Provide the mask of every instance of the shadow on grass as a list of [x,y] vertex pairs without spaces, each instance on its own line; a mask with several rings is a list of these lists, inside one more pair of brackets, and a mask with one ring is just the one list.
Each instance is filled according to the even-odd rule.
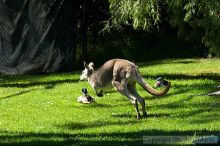
[[145,78],[155,78],[155,80],[160,76],[161,76],[169,80],[170,79],[176,80],[177,79],[199,79],[203,78],[204,79],[215,80],[219,80],[220,78],[220,74],[214,73],[204,73],[196,75],[179,74],[177,74],[165,73],[167,74],[158,75],[160,74],[152,75],[143,75],[145,74],[141,75]]
[[[167,117],[171,115],[167,113],[160,113],[156,114],[158,113],[152,114],[153,113],[149,114],[148,114],[146,118],[145,117],[141,117],[145,119],[148,118],[154,118]],[[135,118],[137,117],[131,114],[113,114],[112,117],[121,118],[127,118],[130,119]]]
[[[143,136],[159,136],[157,137],[164,136],[195,136],[195,134],[198,136],[207,136],[213,135],[218,136],[219,132],[215,131],[208,131],[204,130],[194,131],[174,131],[170,132],[159,130],[154,129],[152,130],[141,130],[137,132],[115,132],[109,133],[105,132],[101,133],[76,134],[60,133],[21,133],[23,132],[17,133],[13,133],[7,134],[3,136],[0,136],[0,144],[3,145],[28,146],[42,145],[47,146],[49,145],[54,146],[61,146],[66,145],[64,146],[81,145],[86,145],[90,146],[97,145],[106,145],[104,146],[121,145],[123,146],[128,145],[147,145],[143,143]],[[217,140],[215,144],[219,144],[219,140]]]
[[25,89],[22,91],[20,91],[16,93],[2,97],[0,97],[0,100],[6,99],[14,97],[27,93],[37,90],[42,89],[42,88],[26,89],[25,88],[27,88],[35,86],[44,86],[45,89],[53,89],[57,84],[72,83],[78,82],[78,80],[76,79],[69,79],[59,80],[45,81],[39,82],[41,81],[36,81],[25,83],[27,82],[13,82],[13,81],[10,77],[10,81],[4,81],[2,84],[0,81],[0,87],[8,88],[10,87],[23,88]]
[[54,87],[54,86],[58,84],[69,83],[75,83],[79,81],[78,79],[63,79],[65,80],[60,80],[44,81],[41,82],[37,81],[25,83],[17,83],[16,81],[14,84],[12,80],[10,83],[0,83],[0,87],[6,87],[4,88],[10,87],[25,88],[27,88],[33,86],[37,86],[42,85],[47,86],[44,88],[50,89]]
[[111,104],[107,104],[99,102],[95,102],[97,101],[94,102],[90,104],[85,104],[79,103],[77,107],[79,108],[83,108],[87,109],[90,108],[90,109],[97,108],[101,109],[102,108],[107,108],[116,107],[117,106],[118,107],[127,105],[127,103],[122,103],[113,105]]
[[[186,98],[176,101],[168,103],[150,106],[150,108],[154,108],[167,110],[172,110],[172,116],[170,113],[171,118],[177,118],[182,119],[182,120],[187,122],[191,125],[196,125],[207,124],[216,121],[220,121],[220,116],[219,112],[220,106],[220,102],[213,101],[207,102],[202,102],[202,103],[198,101],[199,102],[193,101],[195,102],[191,102],[189,101],[193,98],[191,96],[190,98]],[[208,97],[206,98],[210,98],[212,97]]]
[[198,60],[195,59],[191,60],[174,60],[176,61],[168,60],[158,60],[154,61],[146,62],[137,63],[137,65],[141,67],[142,66],[146,66],[151,65],[149,66],[159,65],[164,64],[162,65],[171,64],[188,64],[197,63],[200,61]]
[[98,128],[102,127],[111,126],[126,125],[135,123],[137,122],[132,120],[128,121],[114,121],[108,122],[110,121],[105,121],[97,120],[99,121],[87,122],[81,122],[79,123],[71,122],[64,125],[57,125],[57,127],[67,130],[80,130],[94,128]]
[[23,94],[28,93],[39,89],[31,89],[29,90],[20,91],[20,92],[9,95],[8,96],[0,97],[0,100],[2,100],[15,97]]

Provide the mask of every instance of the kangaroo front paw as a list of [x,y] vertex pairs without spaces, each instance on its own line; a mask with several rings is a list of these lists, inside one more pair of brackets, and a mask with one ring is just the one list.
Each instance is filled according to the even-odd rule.
[[137,119],[140,119],[141,116],[139,112],[136,116]]
[[99,97],[103,97],[103,94],[101,93],[95,94]]
[[96,95],[99,97],[103,97],[103,91],[101,89],[100,92],[96,91]]

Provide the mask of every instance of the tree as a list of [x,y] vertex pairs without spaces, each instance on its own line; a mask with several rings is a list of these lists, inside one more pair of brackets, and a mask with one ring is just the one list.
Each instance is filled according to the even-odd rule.
[[[175,26],[176,26],[183,29],[180,30],[188,31],[186,37],[192,38],[194,39],[200,35],[201,35],[201,42],[206,45],[209,49],[209,55],[220,55],[219,50],[220,52],[220,41],[219,43],[220,37],[220,1],[212,0],[184,0],[186,1],[179,0],[166,0],[169,5],[169,9],[173,12],[173,16],[171,20],[169,21]],[[190,26],[190,29],[186,30],[183,24],[185,24],[185,26]],[[181,11],[181,15],[175,15],[180,13],[175,12],[180,9]],[[180,18],[182,19],[177,19]]]
[[[192,39],[200,39],[200,42],[210,49],[210,54],[215,53],[213,54],[220,55],[220,53],[218,54],[220,46],[220,12],[220,1],[212,0],[109,0],[111,17],[108,22],[105,29],[113,27],[121,28],[125,25],[129,25],[136,29],[150,30],[152,27],[156,27],[160,29],[159,24],[163,23],[162,19],[167,21],[173,28],[178,28],[178,36],[189,40]],[[162,14],[166,12],[166,15]]]
[[111,26],[118,27],[120,27],[120,25],[131,25],[136,29],[141,29],[148,30],[152,27],[150,26],[157,24],[159,20],[159,14],[158,1],[156,0],[113,0],[109,0],[110,6],[111,19]]

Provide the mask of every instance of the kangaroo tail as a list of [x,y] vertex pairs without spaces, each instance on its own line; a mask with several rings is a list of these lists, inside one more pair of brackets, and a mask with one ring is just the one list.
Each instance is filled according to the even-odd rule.
[[171,84],[169,81],[168,84],[163,90],[159,91],[151,87],[144,79],[137,71],[136,73],[136,79],[139,85],[143,87],[141,88],[144,88],[146,91],[152,95],[157,96],[162,96],[166,94],[169,90],[171,86]]

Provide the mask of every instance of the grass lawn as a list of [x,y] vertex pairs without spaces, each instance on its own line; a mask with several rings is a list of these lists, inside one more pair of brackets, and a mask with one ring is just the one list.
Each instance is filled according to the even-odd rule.
[[[162,76],[172,82],[172,88],[166,96],[158,98],[150,95],[139,86],[137,88],[140,94],[145,98],[148,114],[148,118],[143,118],[139,120],[135,119],[135,111],[129,100],[113,90],[108,91],[103,97],[97,97],[87,82],[78,82],[80,72],[44,75],[6,76],[0,76],[0,145],[100,145],[143,145],[143,136],[201,136],[220,135],[220,96],[202,96],[198,94],[206,93],[217,90],[216,86],[220,85],[220,59],[176,59],[174,60],[167,60],[139,63],[141,73],[150,85],[154,85],[156,77]],[[81,89],[84,87],[88,88],[89,93],[95,98],[96,102],[91,104],[81,104],[76,102],[77,97],[81,95]],[[190,144],[185,141],[184,144]]]

